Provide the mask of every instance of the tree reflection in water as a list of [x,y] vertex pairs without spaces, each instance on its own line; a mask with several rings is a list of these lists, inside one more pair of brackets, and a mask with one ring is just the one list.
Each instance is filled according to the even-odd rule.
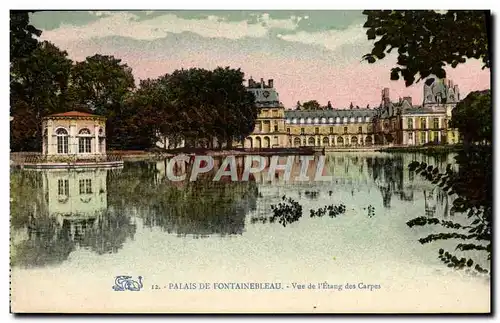
[[[133,238],[136,231],[136,225],[132,223],[130,217],[107,208],[107,199],[106,180],[108,171],[104,169],[86,169],[84,170],[49,170],[41,172],[29,171],[13,171],[11,175],[11,217],[12,221],[11,232],[14,238],[11,245],[11,260],[13,266],[36,267],[59,264],[66,260],[72,252],[80,248],[92,250],[98,254],[113,253],[118,252],[127,240]],[[23,198],[29,194],[31,198]]]
[[[110,205],[119,210],[135,209],[147,227],[158,227],[169,233],[174,233],[180,236],[206,237],[214,234],[222,236],[240,234],[244,232],[245,218],[249,211],[256,209],[258,193],[256,182],[251,179],[247,182],[231,182],[226,177],[222,177],[221,181],[212,181],[217,168],[208,173],[200,174],[197,180],[192,182],[187,179],[179,182],[169,181],[165,174],[166,160],[156,163],[149,162],[137,163],[132,167],[124,169],[121,176],[110,183]],[[180,171],[174,175],[180,175]]]
[[[15,170],[11,172],[11,229],[15,237],[11,247],[13,265],[26,266],[43,266],[60,263],[67,259],[70,253],[79,248],[89,249],[98,254],[115,253],[136,233],[135,218],[140,218],[145,226],[181,236],[205,237],[210,235],[225,236],[240,235],[244,232],[246,215],[251,214],[250,223],[280,222],[277,217],[270,219],[273,214],[270,205],[276,203],[287,192],[299,193],[299,203],[304,199],[318,203],[319,199],[330,198],[340,192],[355,196],[360,191],[369,191],[374,188],[381,192],[381,204],[386,208],[390,208],[394,196],[402,201],[413,201],[417,198],[422,205],[422,216],[427,213],[450,215],[452,200],[439,189],[416,176],[405,167],[413,160],[432,162],[445,167],[450,160],[448,156],[430,157],[419,154],[361,154],[357,156],[342,154],[327,157],[326,168],[335,181],[331,183],[308,182],[304,183],[264,183],[258,174],[246,181],[231,182],[226,175],[221,181],[212,181],[221,160],[217,160],[213,171],[201,175],[192,183],[188,179],[178,182],[169,181],[165,173],[167,161],[126,163],[121,171],[92,170],[59,172],[53,171],[36,172]],[[70,187],[69,197],[60,200],[58,182],[67,179]],[[87,192],[79,192],[80,180],[91,179],[93,188]],[[358,205],[371,218],[375,213],[372,206]],[[242,159],[238,159],[238,178],[242,173]],[[185,169],[176,169],[178,173],[183,171],[190,175],[191,164]],[[325,207],[325,205],[317,205],[316,209]],[[313,162],[312,167],[314,173],[316,166]],[[88,207],[88,212],[81,211]]]

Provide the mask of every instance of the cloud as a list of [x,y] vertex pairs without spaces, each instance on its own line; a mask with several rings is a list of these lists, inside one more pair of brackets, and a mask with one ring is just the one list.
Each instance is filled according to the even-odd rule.
[[366,32],[364,29],[362,24],[357,24],[342,30],[331,30],[316,32],[308,32],[302,31],[292,34],[279,34],[277,37],[283,40],[311,45],[316,45],[321,46],[329,50],[334,51],[345,45],[351,45],[363,43],[368,44],[369,43],[366,37]]
[[250,23],[246,20],[240,21],[229,21],[224,18],[216,16],[210,16],[203,19],[185,19],[172,14],[168,14],[139,20],[139,16],[130,12],[119,12],[103,13],[92,12],[96,15],[104,17],[85,26],[77,26],[70,24],[62,24],[60,28],[43,32],[42,38],[56,43],[61,42],[65,43],[75,41],[112,36],[119,36],[132,38],[140,40],[153,40],[167,37],[169,33],[179,34],[185,32],[191,32],[209,38],[240,39],[246,37],[260,38],[267,36],[270,29],[276,29],[295,30],[298,25],[298,19],[291,17],[287,19],[271,19],[268,13],[257,16],[257,23]]

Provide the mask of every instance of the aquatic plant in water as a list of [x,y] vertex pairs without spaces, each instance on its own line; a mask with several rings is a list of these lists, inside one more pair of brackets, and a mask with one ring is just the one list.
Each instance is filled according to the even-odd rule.
[[[461,166],[459,171],[454,171],[449,164],[443,174],[437,168],[422,162],[413,162],[409,165],[410,171],[414,171],[438,186],[449,195],[459,196],[453,202],[452,211],[465,214],[470,221],[470,225],[464,225],[451,221],[446,221],[432,217],[418,217],[407,222],[408,227],[428,225],[440,225],[446,228],[459,231],[433,234],[418,240],[423,244],[440,240],[454,239],[467,241],[469,243],[457,243],[455,250],[460,251],[474,250],[487,252],[487,261],[491,260],[491,227],[492,211],[491,188],[488,172],[492,170],[488,165],[491,161],[487,153],[483,153],[473,158],[464,154],[456,160]],[[475,264],[474,268],[478,273],[489,274],[488,270],[484,268],[472,259],[460,258],[443,249],[439,249],[439,259],[445,263],[448,267],[458,269],[470,268]]]

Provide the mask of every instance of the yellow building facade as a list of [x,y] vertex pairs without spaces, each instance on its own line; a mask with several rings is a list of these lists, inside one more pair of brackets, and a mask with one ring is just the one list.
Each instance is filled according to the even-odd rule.
[[379,107],[372,109],[352,108],[348,109],[329,109],[325,108],[314,110],[286,109],[280,101],[278,93],[274,87],[274,82],[271,78],[266,84],[262,78],[259,83],[250,78],[247,89],[254,94],[259,111],[254,130],[244,141],[243,147],[247,149],[305,147],[358,147],[376,145],[422,145],[430,143],[443,144],[454,144],[459,142],[459,134],[457,130],[449,127],[452,111],[458,102],[460,96],[458,86],[449,81],[431,78],[424,83],[424,100],[422,105],[416,106],[412,105],[412,97],[406,97],[396,102],[391,102],[389,95],[389,89],[382,90],[382,101]]

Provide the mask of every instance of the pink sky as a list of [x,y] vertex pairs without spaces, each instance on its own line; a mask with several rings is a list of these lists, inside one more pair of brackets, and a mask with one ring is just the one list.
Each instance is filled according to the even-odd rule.
[[[344,30],[310,31],[298,30],[293,20],[265,18],[266,22],[261,25],[247,25],[240,22],[184,19],[172,15],[141,21],[135,19],[134,13],[117,12],[85,25],[62,25],[56,29],[42,31],[42,39],[50,41],[69,53],[70,58],[80,61],[96,53],[115,56],[131,67],[137,82],[145,78],[154,78],[181,68],[199,67],[212,69],[218,66],[228,66],[242,69],[247,79],[251,76],[255,79],[273,79],[281,100],[288,109],[294,107],[297,101],[317,100],[324,105],[330,100],[334,108],[346,108],[352,103],[364,108],[369,103],[371,107],[379,105],[381,89],[389,87],[391,99],[395,101],[404,96],[412,96],[414,105],[422,102],[423,82],[406,88],[403,80],[390,81],[390,69],[395,66],[395,57],[391,55],[373,65],[361,60],[362,55],[370,51],[372,44],[366,37],[362,24],[354,23]],[[458,85],[463,99],[470,91],[490,89],[490,69],[481,69],[481,62],[472,60],[455,68],[447,68],[448,78]],[[289,29],[290,33],[273,35],[270,25]]]

